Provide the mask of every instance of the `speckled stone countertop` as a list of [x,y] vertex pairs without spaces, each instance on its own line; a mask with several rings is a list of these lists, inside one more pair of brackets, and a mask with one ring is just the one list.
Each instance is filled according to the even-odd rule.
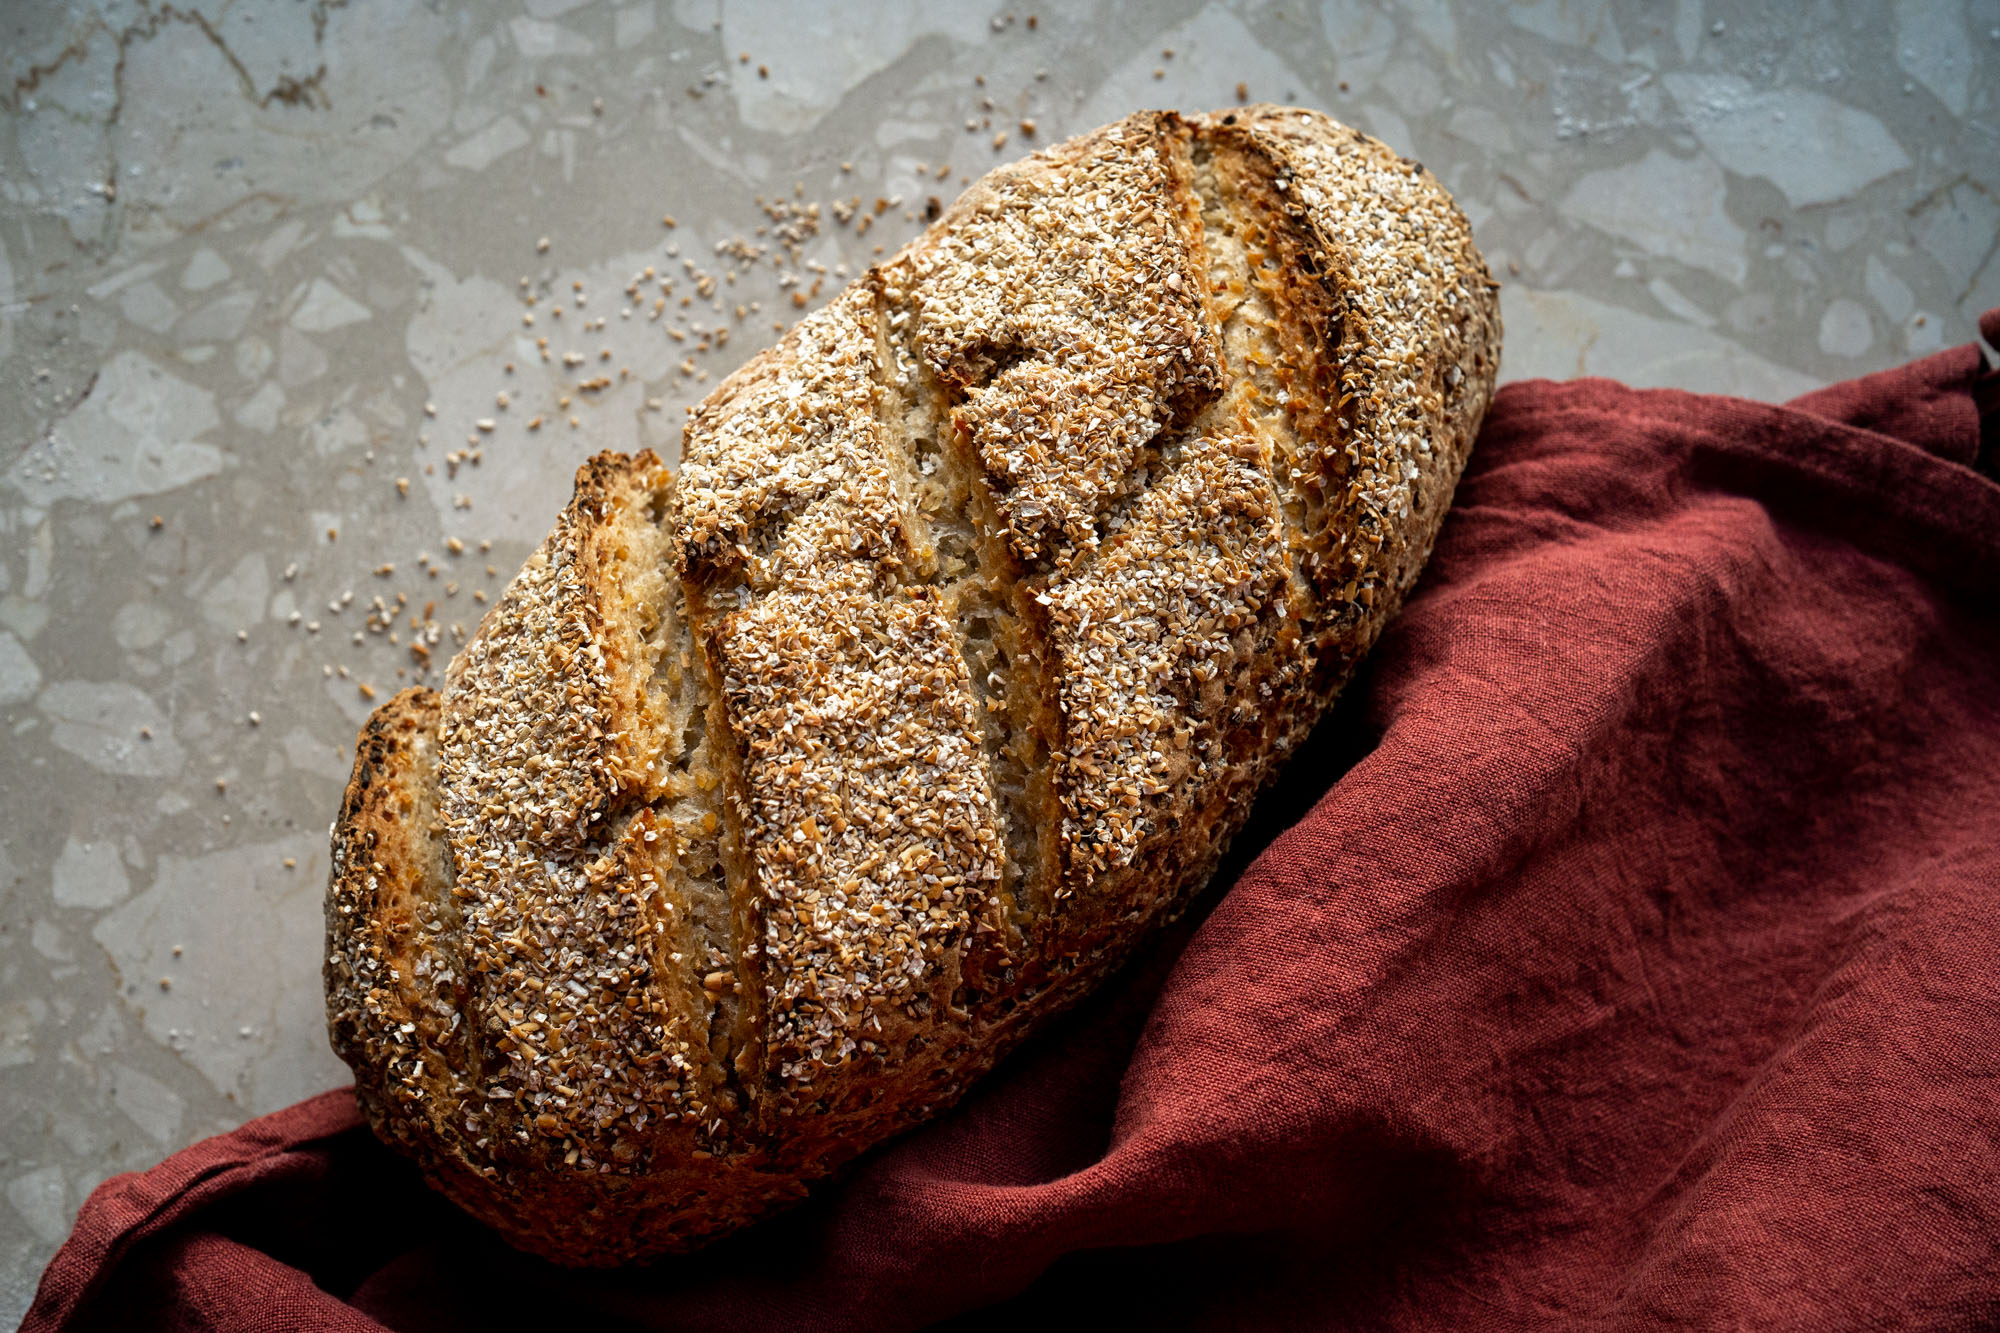
[[368,704],[444,661],[563,505],[575,464],[598,448],[675,450],[683,406],[922,223],[925,205],[1000,160],[1147,105],[1210,108],[1246,96],[1320,106],[1421,159],[1456,193],[1505,289],[1504,378],[1590,374],[1776,399],[1972,337],[1976,313],[2000,302],[2000,0],[1747,6],[1692,0],[1622,8],[1594,0],[1054,5],[935,3],[792,7],[767,0],[588,0],[102,3],[10,0],[0,33],[0,821],[0,1319],[19,1316],[82,1199],[98,1181],[346,1078],[323,1036],[319,966],[325,838]]

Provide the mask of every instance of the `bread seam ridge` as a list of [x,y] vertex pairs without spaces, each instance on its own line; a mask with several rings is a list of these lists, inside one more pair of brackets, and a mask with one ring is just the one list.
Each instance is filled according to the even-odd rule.
[[[1217,335],[1224,344],[1226,392],[1241,392],[1251,399],[1247,420],[1269,451],[1267,472],[1276,491],[1287,536],[1288,600],[1309,659],[1317,661],[1330,612],[1310,567],[1327,536],[1326,458],[1339,456],[1340,440],[1314,441],[1300,425],[1301,411],[1340,429],[1338,369],[1330,364],[1319,367],[1336,378],[1331,404],[1312,371],[1316,361],[1293,305],[1304,303],[1308,284],[1319,289],[1337,309],[1339,297],[1329,272],[1300,272],[1298,254],[1312,255],[1314,235],[1287,211],[1264,206],[1250,195],[1264,184],[1240,173],[1228,155],[1255,151],[1254,139],[1203,119],[1190,127],[1212,274],[1223,268],[1230,289],[1215,295],[1233,301]],[[1316,698],[1301,696],[1282,723],[1275,742],[1280,758],[1304,738],[1316,719]],[[1241,354],[1256,365],[1243,367],[1229,346],[1229,332],[1240,323],[1251,346]],[[1270,235],[1272,225],[1291,229],[1289,235]],[[1264,163],[1276,172],[1283,166],[1263,154]]]
[[726,1020],[731,1044],[726,1058],[716,1054],[713,1025],[708,1035],[711,1058],[717,1060],[725,1085],[736,1097],[735,1117],[740,1124],[753,1121],[762,1080],[744,1075],[744,1069],[761,1070],[763,1035],[761,954],[749,954],[748,945],[762,939],[762,900],[743,840],[743,813],[749,798],[740,749],[728,721],[724,687],[719,666],[709,646],[716,629],[703,595],[690,578],[680,580],[696,647],[696,656],[707,682],[706,727],[718,761],[721,820],[718,842],[718,858],[730,904],[726,953],[735,961],[734,1014],[718,1005],[718,1016]]
[[[678,588],[690,653],[689,668],[700,682],[704,738],[717,774],[715,854],[729,906],[718,941],[711,930],[704,944],[729,958],[735,981],[714,1002],[702,1035],[711,1061],[721,1076],[720,1086],[734,1101],[733,1107],[713,1107],[700,1132],[709,1152],[725,1152],[737,1126],[752,1120],[760,1080],[743,1077],[744,1061],[754,1070],[761,1045],[761,961],[747,947],[761,937],[758,890],[742,838],[742,810],[748,798],[739,750],[728,720],[721,674],[710,644],[719,627],[703,582],[677,570],[670,539],[666,575]],[[687,960],[697,990],[707,961]],[[718,1029],[728,1035],[727,1054],[718,1050]],[[671,506],[661,516],[663,526],[671,523]]]
[[[956,648],[970,678],[987,774],[1007,853],[995,905],[1001,909],[1003,937],[999,965],[1004,967],[1019,950],[1023,925],[1041,900],[1041,855],[1019,856],[1020,844],[1034,835],[1038,822],[1028,817],[1028,761],[1007,756],[1033,744],[1033,734],[1016,723],[1019,697],[1040,693],[1039,646],[1021,642],[1034,631],[1013,607],[1019,575],[978,462],[952,425],[952,391],[932,374],[915,344],[913,311],[877,270],[869,276],[877,335],[876,379],[878,418],[893,461],[919,580],[938,590]],[[1012,619],[994,630],[994,651],[1005,655],[1008,678],[1004,690],[993,687],[993,654],[974,652],[971,622],[989,610]],[[964,511],[950,513],[952,500],[962,500]]]
[[[1164,117],[1160,149],[1167,162],[1165,181],[1182,213],[1182,234],[1202,290],[1201,312],[1217,352],[1218,378],[1214,393],[1177,425],[1168,425],[1149,443],[1144,464],[1149,474],[1136,480],[1110,516],[1098,547],[1063,570],[1066,577],[1084,582],[1120,548],[1124,515],[1144,516],[1148,497],[1181,486],[1184,467],[1211,467],[1214,449],[1225,448],[1251,467],[1284,544],[1279,586],[1281,611],[1270,665],[1279,673],[1258,675],[1265,686],[1282,679],[1284,665],[1296,651],[1298,571],[1290,549],[1296,529],[1272,469],[1282,460],[1261,409],[1278,406],[1266,397],[1240,356],[1238,320],[1246,302],[1225,307],[1213,287],[1217,269],[1228,262],[1218,248],[1206,163],[1197,160],[1198,126],[1177,116]],[[1198,849],[1188,846],[1191,829],[1213,827],[1234,834],[1270,769],[1267,758],[1237,735],[1260,714],[1255,704],[1238,701],[1229,711],[1206,718],[1230,776],[1218,773],[1198,815],[1158,830],[1139,846],[1134,860],[1121,869],[1093,874],[1094,900],[1077,904],[1077,924],[1061,931],[1066,945],[1097,952],[1111,918],[1104,913],[1139,911],[1154,925],[1177,914],[1203,886],[1220,854],[1213,838]],[[1162,855],[1169,857],[1164,882],[1149,900],[1139,881],[1154,881]],[[1256,462],[1240,451],[1246,434],[1259,444]],[[1257,728],[1260,735],[1285,734],[1281,721]],[[1176,874],[1170,863],[1177,850],[1184,857]]]
[[[328,897],[327,975],[332,978],[339,958],[351,963],[362,951],[381,963],[383,877],[406,873],[425,886],[425,897],[443,928],[426,934],[427,949],[443,958],[460,993],[453,996],[460,1022],[445,1031],[446,1042],[429,1041],[423,1020],[429,1012],[416,978],[397,975],[392,999],[400,1019],[380,1014],[371,1038],[366,1008],[375,988],[360,988],[364,978],[352,972],[353,1032],[344,1034],[336,1012],[329,1030],[336,1052],[355,1066],[358,1095],[384,1103],[370,1108],[371,1116],[392,1114],[386,1100],[396,1076],[393,1055],[381,1046],[394,1044],[403,1022],[413,1023],[415,1071],[422,1116],[449,1155],[468,1159],[468,1144],[458,1130],[466,1093],[479,1082],[476,1048],[465,1011],[470,989],[464,969],[463,922],[455,894],[455,867],[435,824],[439,696],[425,687],[411,687],[372,712],[357,742],[355,770],[333,832],[334,891]],[[403,755],[418,805],[393,815],[412,842],[429,840],[433,847],[433,867],[407,866],[364,826],[381,818],[382,787],[392,775],[386,759]],[[424,774],[420,747],[426,740],[432,748],[429,775]],[[418,736],[424,710],[431,714],[429,734]],[[443,1066],[436,1075],[430,1070],[433,1057]],[[397,1136],[417,1148],[409,1134]],[[423,1144],[427,1157],[440,1157]],[[475,1171],[468,1160],[456,1164]]]
[[[726,762],[711,788],[700,788],[703,764],[714,762],[719,747],[714,712],[717,689],[694,630],[686,587],[674,567],[671,492],[676,480],[668,472],[650,492],[646,512],[637,516],[659,535],[660,604],[649,608],[659,637],[650,675],[642,688],[645,701],[670,715],[687,706],[654,761],[679,772],[646,779],[650,790],[611,821],[597,848],[600,857],[615,857],[628,825],[643,811],[671,831],[673,866],[683,900],[677,940],[653,943],[654,968],[646,984],[658,1004],[670,1009],[676,974],[690,996],[705,1004],[696,1032],[716,1081],[704,1090],[698,1069],[690,1074],[700,1113],[695,1129],[698,1143],[712,1143],[718,1124],[727,1132],[745,1100],[731,1060],[718,1055],[715,1038],[718,1023],[734,1031],[739,1006],[729,1002],[742,991],[726,985],[712,993],[703,985],[705,976],[725,970],[741,979],[745,966],[736,926],[737,903],[725,848]],[[689,863],[710,854],[729,908],[720,923],[696,906],[688,889],[696,882]],[[713,813],[718,827],[689,836],[675,813],[690,806],[696,823]],[[691,745],[687,739],[696,716],[701,718],[701,738]],[[730,1101],[718,1107],[702,1091],[720,1093]],[[667,790],[666,782],[678,775],[680,792]],[[711,953],[728,961],[728,969],[716,968]],[[636,465],[648,454],[631,458]]]
[[[1428,556],[1490,397],[1494,369],[1487,355],[1500,330],[1494,284],[1457,206],[1423,167],[1349,127],[1295,109],[1258,105],[1233,114],[1241,123],[1229,132],[1284,185],[1282,210],[1296,232],[1318,243],[1333,281],[1341,328],[1326,360],[1339,379],[1336,438],[1321,444],[1333,558],[1315,572],[1322,598],[1347,603],[1338,613],[1323,609],[1315,695],[1323,700],[1339,690],[1398,608]],[[1423,234],[1431,264],[1403,267],[1394,248],[1379,253],[1368,244],[1390,226],[1351,207],[1372,171],[1378,174],[1376,209],[1404,209],[1435,228]],[[1429,441],[1410,456],[1388,456],[1383,448],[1411,426],[1410,407]],[[1429,379],[1419,385],[1397,375],[1409,363],[1428,367]],[[1419,341],[1417,358],[1398,356],[1395,342],[1413,334]],[[1399,299],[1405,287],[1396,277],[1428,291],[1413,307]],[[1408,481],[1406,512],[1380,506]],[[1461,388],[1470,383],[1482,399],[1469,405]],[[1383,394],[1397,394],[1398,410],[1384,411]],[[1314,147],[1341,164],[1315,163]],[[1400,477],[1382,467],[1385,461],[1409,469]]]

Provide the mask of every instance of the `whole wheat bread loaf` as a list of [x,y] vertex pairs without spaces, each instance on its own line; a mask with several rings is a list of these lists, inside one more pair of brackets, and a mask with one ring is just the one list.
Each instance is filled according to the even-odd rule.
[[1036,1025],[1096,982],[1206,881],[1259,790],[1327,708],[1423,567],[1492,391],[1500,340],[1496,290],[1460,212],[1423,168],[1318,113],[1263,105],[1205,116],[1141,113],[988,174],[924,233],[723,383],[691,418],[677,476],[651,454],[592,458],[550,536],[433,689],[406,689],[367,722],[334,836],[325,975],[331,1035],[377,1133],[419,1162],[436,1186],[520,1247],[568,1264],[608,1264],[691,1247],[782,1205],[862,1150],[946,1107]]

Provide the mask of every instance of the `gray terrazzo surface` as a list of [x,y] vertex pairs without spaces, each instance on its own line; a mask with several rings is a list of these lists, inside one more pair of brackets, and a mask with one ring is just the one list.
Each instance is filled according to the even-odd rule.
[[345,1079],[323,1036],[318,964],[327,833],[365,711],[451,649],[554,519],[576,463],[599,448],[674,450],[683,409],[796,316],[922,226],[924,205],[1000,160],[1147,105],[1206,108],[1249,97],[1319,106],[1422,159],[1457,195],[1506,289],[1504,379],[1588,374],[1776,399],[1970,338],[1977,313],[2000,302],[2000,0],[1747,6],[1711,0],[1236,4],[791,6],[735,0],[129,4],[10,0],[0,13],[0,849],[0,1319],[18,1318],[85,1195],[107,1177]]

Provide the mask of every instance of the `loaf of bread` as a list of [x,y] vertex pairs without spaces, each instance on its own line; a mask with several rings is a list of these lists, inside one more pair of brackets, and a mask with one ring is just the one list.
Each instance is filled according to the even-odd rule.
[[1142,113],[989,173],[917,238],[724,382],[692,416],[676,472],[649,453],[591,459],[555,529],[450,666],[441,690],[406,689],[368,720],[333,838],[326,973],[330,1034],[377,1134],[418,1161],[434,1185],[521,1248],[567,1264],[606,1265],[689,1248],[775,1209],[871,1145],[944,1109],[1037,1024],[1090,988],[1206,882],[1259,790],[1325,711],[1423,567],[1490,397],[1500,348],[1496,288],[1452,200],[1422,167],[1318,113],[1260,105],[1206,116]]

